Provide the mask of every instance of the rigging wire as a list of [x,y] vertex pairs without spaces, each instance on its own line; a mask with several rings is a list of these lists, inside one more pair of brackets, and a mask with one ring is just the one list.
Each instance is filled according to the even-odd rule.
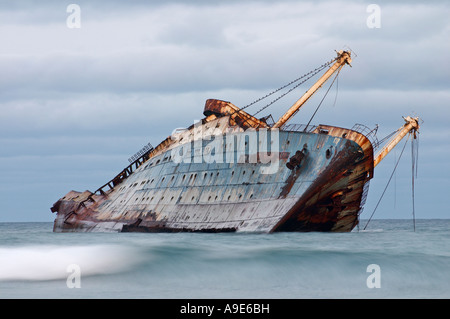
[[[396,209],[397,195],[397,173],[395,173],[394,178],[394,209]],[[398,150],[394,149],[394,163],[396,163],[397,159],[397,151]]]
[[331,61],[326,63],[312,71],[293,81],[269,94],[264,97],[257,100],[244,107],[245,108],[256,103],[265,98],[285,88],[301,79],[310,74],[307,78],[297,84],[284,93],[279,96],[263,107],[255,113],[253,114],[255,115],[259,113],[279,100],[307,81],[320,72],[327,66],[329,65],[337,59],[335,59]]
[[[328,88],[322,99],[311,117],[305,128],[305,131],[310,124],[312,120],[316,114],[325,98],[327,95],[329,91],[333,85],[335,81],[338,77],[340,73],[341,69],[342,71],[342,65],[341,67],[335,76],[332,82]],[[296,113],[292,114],[295,115],[295,114]],[[336,96],[337,98],[337,95]],[[298,110],[297,111],[298,113]]]
[[395,134],[401,130],[401,128],[398,129],[392,132],[386,136],[382,139],[378,141],[373,146],[374,149],[376,149]]
[[290,82],[258,99],[233,112],[232,115],[253,105],[284,89],[297,82],[303,79],[305,79],[298,83],[293,87],[286,92],[282,94],[253,114],[254,115],[259,113],[268,107],[276,102],[299,86],[307,81],[337,60],[337,58],[332,59],[332,60],[321,65],[315,69]]
[[394,174],[399,163],[405,148],[410,136],[411,135],[409,135],[407,140],[406,140],[400,155],[395,166],[393,171],[382,194],[375,207],[375,208],[366,224],[363,230],[365,230],[367,227],[372,218],[382,199],[385,193]]
[[337,78],[336,81],[336,92],[334,101],[333,106],[334,107],[335,107],[338,95],[339,87],[339,78]]
[[[236,109],[235,111],[230,114],[230,117],[235,114],[263,100],[279,91],[288,87],[304,78],[306,78],[297,84],[286,92],[282,94],[253,114],[254,116],[273,104],[298,87],[310,79],[337,60],[339,58],[335,58],[330,61],[325,63],[313,70],[312,70],[298,78],[290,82],[258,99],[252,102],[241,108]],[[248,120],[244,118],[244,122],[248,122]]]
[[418,139],[417,141],[417,145],[415,142],[417,137],[414,137],[411,141],[411,148],[412,168],[412,210],[413,222],[414,232],[416,228],[415,225],[415,178],[417,178],[417,170],[418,150]]

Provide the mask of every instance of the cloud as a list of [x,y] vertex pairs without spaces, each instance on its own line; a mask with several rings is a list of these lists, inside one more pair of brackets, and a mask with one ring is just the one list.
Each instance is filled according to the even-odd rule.
[[[448,166],[448,132],[447,128],[450,75],[448,60],[450,23],[448,19],[449,5],[440,1],[426,2],[380,1],[381,15],[381,29],[367,28],[366,1],[337,2],[331,1],[300,2],[296,1],[229,1],[225,2],[201,1],[112,1],[105,2],[77,1],[81,9],[81,29],[69,29],[66,25],[68,3],[46,0],[37,5],[32,1],[0,2],[0,38],[2,45],[0,56],[0,135],[1,159],[9,178],[11,189],[20,189],[20,183],[13,187],[14,174],[20,175],[27,161],[33,162],[37,181],[53,180],[63,189],[80,186],[81,180],[71,181],[82,169],[102,165],[112,171],[96,178],[109,178],[126,162],[127,158],[149,141],[156,144],[170,134],[173,128],[188,126],[201,117],[205,100],[211,97],[228,100],[241,107],[334,58],[335,52],[347,45],[355,52],[353,68],[345,67],[339,78],[339,88],[335,107],[333,102],[336,92],[333,87],[313,122],[349,127],[358,122],[370,126],[380,124],[380,137],[402,125],[401,116],[415,113],[424,120],[421,138],[426,171],[431,177],[437,174],[430,163],[439,163],[443,172]],[[308,87],[303,86],[266,111],[277,119]],[[324,93],[322,88],[292,121],[306,123]],[[440,144],[444,145],[437,159],[432,158]],[[97,185],[100,181],[87,177],[89,185]],[[47,202],[54,193],[54,187],[45,197]],[[248,109],[255,113],[263,104]],[[107,166],[105,157],[111,160]]]
[[[245,2],[214,6],[202,6],[175,4],[157,7],[151,6],[109,15],[101,11],[99,6],[82,8],[82,28],[77,30],[66,28],[65,19],[45,25],[6,24],[2,41],[5,49],[0,66],[8,75],[0,84],[7,91],[21,93],[35,90],[84,92],[177,91],[214,90],[226,88],[269,88],[316,67],[334,56],[333,50],[348,44],[358,55],[353,73],[354,81],[347,84],[361,88],[443,88],[449,80],[447,72],[438,72],[445,63],[444,57],[449,48],[448,42],[439,40],[448,35],[449,29],[442,6],[404,5],[397,4],[382,6],[383,27],[377,30],[367,29],[365,5],[358,3],[341,4],[332,2],[306,3],[261,3]],[[436,55],[432,60],[422,54],[426,48]],[[105,12],[113,12],[114,7],[108,5]]]

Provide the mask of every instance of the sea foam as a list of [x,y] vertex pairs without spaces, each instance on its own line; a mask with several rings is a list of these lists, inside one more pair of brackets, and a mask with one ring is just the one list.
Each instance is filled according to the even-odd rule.
[[0,280],[53,280],[66,278],[72,270],[74,265],[78,266],[83,276],[117,273],[129,269],[139,262],[139,253],[133,248],[116,245],[111,245],[104,244],[100,245],[68,246],[49,245],[39,246],[4,247],[0,248]]

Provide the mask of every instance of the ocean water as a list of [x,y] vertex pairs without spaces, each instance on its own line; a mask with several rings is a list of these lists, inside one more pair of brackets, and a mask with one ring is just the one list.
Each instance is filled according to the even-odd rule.
[[286,233],[264,234],[228,233],[220,234],[180,233],[168,234],[116,233],[52,233],[52,223],[0,223],[0,298],[162,298],[166,299],[233,298],[295,299],[302,298],[450,298],[450,220],[416,220],[416,232],[411,220],[372,220],[366,231],[356,229],[350,233]]

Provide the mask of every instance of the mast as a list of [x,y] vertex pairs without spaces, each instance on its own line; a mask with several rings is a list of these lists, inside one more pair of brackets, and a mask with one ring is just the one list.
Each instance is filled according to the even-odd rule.
[[339,70],[346,64],[350,64],[352,60],[351,59],[350,52],[341,50],[337,53],[338,55],[336,61],[308,91],[295,103],[291,107],[274,125],[273,127],[276,128],[282,127],[291,117],[295,115],[304,103],[325,83],[335,72]]
[[408,116],[404,119],[406,123],[401,127],[397,131],[397,132],[391,139],[375,156],[374,163],[375,168],[380,162],[409,132],[414,132],[414,138],[416,138],[416,133],[419,129],[419,123],[418,125],[419,117],[413,118]]

